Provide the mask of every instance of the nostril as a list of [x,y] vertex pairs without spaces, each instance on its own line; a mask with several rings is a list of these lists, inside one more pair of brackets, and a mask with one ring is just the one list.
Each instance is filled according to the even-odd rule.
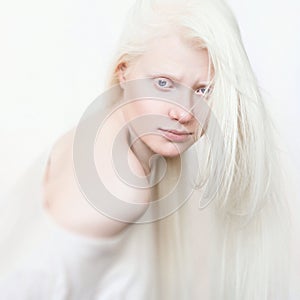
[[169,115],[172,120],[175,120],[184,123],[189,121],[192,117],[192,115],[187,111],[182,111],[184,110],[180,109],[181,108],[175,109],[174,108],[169,111]]
[[178,116],[178,115],[174,109],[171,109],[169,112],[169,114],[170,118],[175,120],[179,120],[180,116]]

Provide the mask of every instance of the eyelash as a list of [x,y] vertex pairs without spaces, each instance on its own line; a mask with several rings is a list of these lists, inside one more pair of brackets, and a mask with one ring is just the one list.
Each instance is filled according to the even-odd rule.
[[[163,77],[157,77],[159,78],[155,78],[154,81],[157,87],[161,89],[167,90],[173,87],[173,83],[171,79]],[[197,91],[202,90],[204,91],[200,93],[202,94],[200,95],[209,95],[211,93],[211,89],[205,86],[201,87],[200,87],[195,90],[195,94],[199,95],[198,94]],[[160,80],[161,81],[165,81],[167,82],[166,85],[168,86],[163,86],[159,85]]]
[[201,87],[195,90],[195,93],[198,94],[196,92],[199,90],[204,90],[204,91],[200,93],[203,95],[209,95],[211,93],[211,89],[207,87],[203,86],[205,87]]

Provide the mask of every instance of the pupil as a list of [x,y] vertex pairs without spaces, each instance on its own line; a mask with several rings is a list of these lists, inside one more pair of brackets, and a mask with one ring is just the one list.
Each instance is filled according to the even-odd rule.
[[159,85],[161,86],[165,86],[166,85],[166,81],[164,80],[159,80]]

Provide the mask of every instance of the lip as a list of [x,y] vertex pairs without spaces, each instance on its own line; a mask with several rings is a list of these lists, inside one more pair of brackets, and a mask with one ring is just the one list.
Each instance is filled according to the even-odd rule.
[[191,133],[183,131],[172,130],[164,129],[160,129],[162,128],[158,129],[163,133],[163,136],[167,138],[169,140],[175,142],[182,142],[186,141],[191,134]]

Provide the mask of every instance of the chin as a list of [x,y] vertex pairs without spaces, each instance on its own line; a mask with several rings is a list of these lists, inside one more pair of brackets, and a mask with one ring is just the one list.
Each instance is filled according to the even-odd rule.
[[174,158],[180,155],[182,153],[180,152],[179,154],[178,150],[176,153],[175,151],[173,152],[162,151],[161,153],[156,153],[164,157],[169,158]]
[[174,158],[180,155],[188,149],[190,147],[187,145],[180,144],[169,142],[170,141],[163,143],[159,144],[161,145],[156,145],[152,147],[149,145],[153,152],[164,157]]

